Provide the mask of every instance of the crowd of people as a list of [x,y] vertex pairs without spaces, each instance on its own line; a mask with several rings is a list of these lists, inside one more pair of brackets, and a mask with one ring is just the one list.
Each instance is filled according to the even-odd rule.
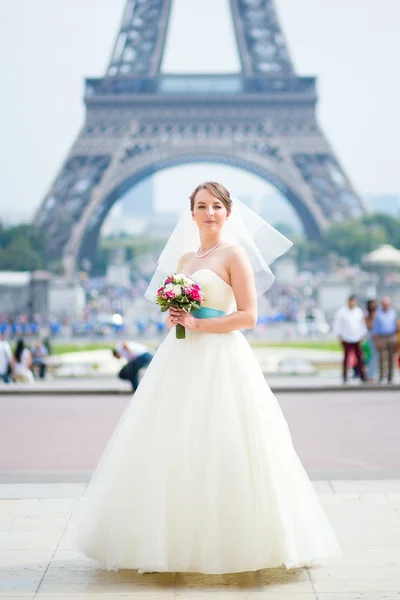
[[63,325],[63,321],[52,316],[45,318],[38,314],[32,315],[28,315],[27,313],[15,314],[0,313],[0,334],[6,338],[12,340],[17,340],[21,338],[36,338],[41,335],[45,331],[47,335],[54,337],[61,333]]
[[26,314],[16,315],[0,315],[0,334],[9,340],[15,341],[21,338],[29,341],[38,337],[48,337],[54,339],[75,339],[79,338],[92,339],[100,339],[124,337],[128,334],[137,337],[144,337],[161,336],[167,331],[164,320],[156,311],[152,313],[135,315],[131,323],[112,323],[112,315],[107,315],[104,319],[94,314],[83,314],[82,319],[74,321],[67,318],[57,318],[43,319],[38,316],[30,318]]
[[22,338],[18,339],[13,352],[10,345],[2,333],[0,333],[0,379],[5,383],[15,382],[32,383],[36,378],[40,379],[44,379],[46,374],[46,359],[50,352],[49,344],[44,341],[36,340],[29,348]]
[[390,297],[383,297],[379,302],[375,299],[368,300],[364,312],[357,304],[357,299],[356,295],[351,295],[346,305],[340,308],[336,313],[333,325],[333,332],[338,336],[343,348],[343,360],[342,373],[343,383],[347,383],[349,370],[353,367],[353,376],[358,378],[363,382],[392,383],[397,362],[400,369],[400,320],[395,309],[391,305]]
[[[339,339],[343,349],[342,376],[344,384],[348,381],[350,371],[353,378],[358,378],[364,382],[392,383],[397,365],[400,370],[400,317],[392,306],[390,297],[383,297],[380,301],[373,299],[367,301],[365,311],[358,305],[356,296],[351,294],[346,304],[337,311],[333,323],[333,332]],[[43,379],[46,375],[46,360],[51,351],[49,338],[42,340],[36,338],[28,345],[22,337],[14,338],[16,343],[12,351],[9,341],[13,336],[2,327],[0,331],[0,382],[32,382],[36,379]],[[121,371],[120,378],[129,380],[134,390],[137,386],[137,375],[140,368],[147,365],[151,358],[147,348],[139,342],[135,348],[129,347],[126,342],[119,342],[114,353],[115,357],[123,356],[128,363]],[[146,336],[144,328],[135,332],[138,339]],[[34,336],[30,329],[27,339]]]

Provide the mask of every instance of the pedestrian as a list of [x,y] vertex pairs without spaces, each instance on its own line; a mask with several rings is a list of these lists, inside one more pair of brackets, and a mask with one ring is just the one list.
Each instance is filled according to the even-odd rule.
[[34,344],[31,350],[32,360],[32,370],[35,375],[35,371],[40,379],[44,379],[46,372],[46,360],[48,353],[46,346],[38,339]]
[[391,305],[390,297],[385,296],[381,301],[381,305],[377,312],[372,331],[377,349],[379,354],[379,381],[381,384],[386,377],[388,383],[392,383],[394,366],[394,359],[397,347],[397,335],[398,331],[397,314],[395,310]]
[[366,308],[365,322],[367,329],[367,335],[366,342],[368,346],[369,353],[369,358],[367,364],[367,371],[368,379],[371,383],[377,379],[378,363],[378,351],[372,330],[375,319],[378,306],[376,299],[371,299],[367,301]]
[[4,383],[10,383],[10,378],[13,358],[11,348],[9,342],[4,338],[4,334],[0,333],[0,380],[3,380]]
[[400,316],[398,316],[397,323],[397,327],[398,331],[397,332],[397,357],[395,360],[395,364],[397,364],[399,371],[400,369]]
[[119,378],[123,380],[129,380],[132,386],[132,390],[135,391],[139,384],[139,373],[140,369],[148,365],[153,357],[146,346],[140,343],[126,341],[124,342],[120,342],[112,352],[113,352],[114,357],[119,358],[123,357],[127,360],[127,364],[122,368],[118,375]]
[[25,346],[23,339],[22,338],[18,340],[14,354],[13,373],[14,379],[21,382],[26,383],[33,383],[34,379],[33,374],[31,370],[32,361],[32,357],[30,352]]
[[350,354],[353,352],[356,358],[357,372],[361,380],[366,381],[362,356],[361,342],[367,334],[367,329],[362,309],[357,306],[357,299],[354,294],[349,296],[347,304],[339,309],[334,317],[333,331],[338,336],[344,350],[342,373],[343,383],[347,383],[347,372]]

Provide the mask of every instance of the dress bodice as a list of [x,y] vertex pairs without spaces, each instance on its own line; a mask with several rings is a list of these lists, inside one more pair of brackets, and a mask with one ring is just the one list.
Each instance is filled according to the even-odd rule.
[[196,283],[201,287],[204,295],[204,300],[203,307],[211,308],[222,311],[225,313],[232,313],[235,309],[235,299],[232,287],[213,271],[207,268],[203,268],[195,271],[191,276]]

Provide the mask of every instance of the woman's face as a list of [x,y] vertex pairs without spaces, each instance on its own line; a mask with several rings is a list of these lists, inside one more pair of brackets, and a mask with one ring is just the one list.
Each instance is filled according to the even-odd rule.
[[194,207],[192,213],[193,219],[201,232],[218,233],[222,228],[229,215],[227,210],[223,203],[206,189],[200,189],[197,193],[194,200]]

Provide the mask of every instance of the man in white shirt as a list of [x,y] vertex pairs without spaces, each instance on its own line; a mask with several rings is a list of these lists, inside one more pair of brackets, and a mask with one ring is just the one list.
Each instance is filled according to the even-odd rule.
[[127,364],[122,368],[118,375],[118,377],[124,380],[130,380],[134,392],[137,389],[139,382],[138,378],[139,370],[149,364],[153,357],[146,346],[135,342],[125,341],[117,344],[117,345],[113,352],[114,357],[119,358],[123,357],[127,360]]
[[351,295],[348,300],[347,305],[339,309],[335,316],[333,326],[333,331],[339,338],[342,344],[344,350],[343,367],[343,382],[347,382],[347,373],[348,361],[350,353],[354,352],[357,363],[356,368],[362,381],[366,381],[361,348],[361,342],[367,333],[367,329],[363,312],[361,308],[357,306],[357,300],[355,295]]
[[9,383],[10,379],[10,366],[12,362],[12,354],[9,342],[5,340],[3,334],[0,334],[0,380],[2,379],[4,383]]

